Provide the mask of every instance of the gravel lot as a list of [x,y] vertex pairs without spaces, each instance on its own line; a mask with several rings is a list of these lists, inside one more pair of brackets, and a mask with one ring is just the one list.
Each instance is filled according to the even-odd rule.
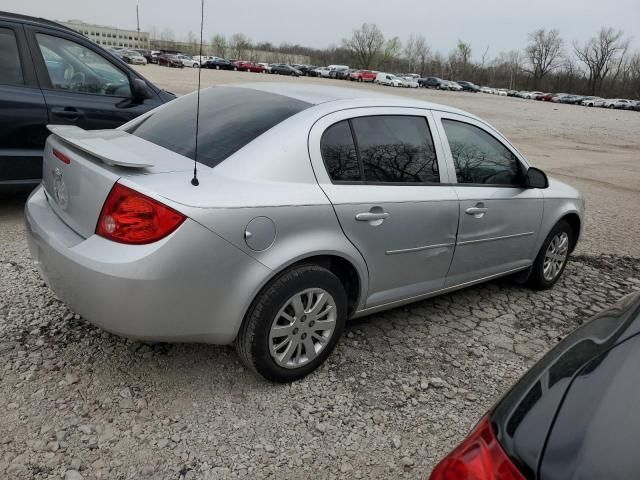
[[[29,259],[22,221],[23,194],[0,198],[0,406],[0,473],[5,478],[127,479],[310,478],[425,478],[438,459],[465,436],[471,426],[533,362],[586,318],[640,286],[640,226],[637,209],[640,204],[640,115],[634,112],[607,111],[490,96],[446,92],[396,90],[401,93],[461,107],[493,122],[535,163],[581,189],[587,195],[588,225],[580,245],[557,287],[547,292],[532,292],[505,279],[351,322],[345,337],[322,370],[293,385],[270,385],[244,370],[230,346],[144,344],[115,337],[88,325],[54,297],[38,276]],[[180,94],[194,89],[196,73],[149,66],[142,71],[153,81]],[[283,80],[266,75],[203,71],[203,83],[208,85],[243,80]],[[306,78],[286,81],[331,82]]]

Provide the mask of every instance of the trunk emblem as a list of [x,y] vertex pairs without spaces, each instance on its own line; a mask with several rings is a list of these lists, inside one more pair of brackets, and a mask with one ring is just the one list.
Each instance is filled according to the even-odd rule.
[[65,184],[63,180],[62,173],[60,169],[56,167],[53,172],[53,192],[57,203],[64,209],[67,207],[68,202],[68,198],[67,189]]

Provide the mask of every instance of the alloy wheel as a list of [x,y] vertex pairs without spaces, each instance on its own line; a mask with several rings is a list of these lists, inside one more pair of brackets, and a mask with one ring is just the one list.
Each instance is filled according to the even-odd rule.
[[273,320],[268,338],[270,354],[278,366],[289,369],[295,369],[307,364],[313,360],[325,349],[332,337],[336,327],[337,309],[335,300],[327,291],[321,288],[311,288],[295,294],[286,301]]
[[551,281],[553,280],[558,276],[568,258],[569,244],[569,238],[566,232],[562,231],[553,237],[546,250],[543,265],[543,275],[546,281]]

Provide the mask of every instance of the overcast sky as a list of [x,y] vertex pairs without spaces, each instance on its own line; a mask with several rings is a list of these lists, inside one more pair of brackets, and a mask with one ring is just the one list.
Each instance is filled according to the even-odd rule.
[[[364,22],[376,23],[387,36],[398,36],[404,41],[411,32],[424,35],[433,49],[445,54],[453,49],[458,38],[472,44],[474,58],[478,59],[488,44],[490,57],[511,49],[525,47],[528,32],[538,28],[558,28],[568,46],[574,40],[585,41],[604,25],[624,30],[631,38],[634,49],[640,48],[640,0],[459,0],[444,2],[416,0],[205,0],[205,39],[218,32],[228,35],[237,32],[246,33],[254,41],[288,42],[315,47],[336,45]],[[87,22],[126,28],[136,28],[135,5],[140,4],[141,29],[148,30],[154,26],[160,31],[167,26],[173,30],[177,39],[182,39],[190,29],[195,33],[199,30],[200,0],[44,0],[3,0],[0,9],[57,20],[80,19]]]

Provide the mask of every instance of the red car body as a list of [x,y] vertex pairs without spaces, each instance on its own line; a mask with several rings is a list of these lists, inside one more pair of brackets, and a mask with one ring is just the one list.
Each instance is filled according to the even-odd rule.
[[367,70],[358,70],[360,71],[353,72],[350,76],[350,80],[354,81],[365,82],[374,82],[377,76],[377,74],[371,71]]
[[236,61],[235,65],[239,71],[244,71],[258,73],[263,73],[266,69],[261,65],[254,62],[246,61]]

